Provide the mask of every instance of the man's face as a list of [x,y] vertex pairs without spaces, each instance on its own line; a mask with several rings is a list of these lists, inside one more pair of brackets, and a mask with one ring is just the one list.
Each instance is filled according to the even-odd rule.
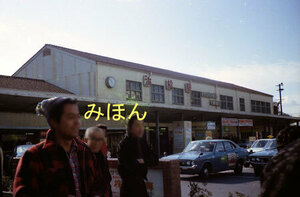
[[142,121],[136,120],[135,119],[133,123],[130,131],[133,136],[137,137],[142,138],[144,134],[144,122]]
[[79,134],[79,130],[81,125],[80,118],[79,110],[77,105],[75,104],[66,104],[65,106],[64,104],[63,112],[60,119],[60,122],[56,122],[54,123],[54,127],[60,134],[63,138],[67,139],[71,139],[78,136]]
[[96,153],[100,151],[104,143],[105,137],[104,131],[103,129],[100,129],[93,131],[87,140],[86,138],[85,140],[88,146],[91,150],[92,152]]

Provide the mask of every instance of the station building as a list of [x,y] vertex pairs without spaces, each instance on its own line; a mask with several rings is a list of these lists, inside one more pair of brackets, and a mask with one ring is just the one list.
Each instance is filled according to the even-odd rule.
[[[19,139],[28,140],[30,136],[38,136],[34,142],[41,139],[48,127],[44,118],[37,116],[34,111],[36,104],[44,98],[49,98],[55,96],[70,96],[78,99],[82,118],[82,125],[81,136],[87,127],[102,123],[108,126],[107,140],[109,149],[114,155],[119,142],[123,138],[125,131],[125,120],[114,121],[111,117],[116,114],[111,108],[116,104],[124,104],[125,109],[122,113],[125,118],[130,113],[137,102],[137,110],[142,114],[147,113],[145,120],[146,136],[148,141],[160,154],[178,152],[191,140],[214,138],[226,138],[238,141],[249,139],[249,137],[265,138],[271,135],[275,137],[279,130],[293,123],[299,124],[300,118],[296,117],[278,115],[273,106],[273,96],[268,94],[237,85],[181,73],[159,68],[97,55],[54,45],[46,44],[11,76],[1,76],[0,95],[0,122],[1,142]],[[90,109],[90,104],[95,104],[96,108],[101,107],[103,114],[96,122],[97,113],[88,119],[84,118],[84,114]]]

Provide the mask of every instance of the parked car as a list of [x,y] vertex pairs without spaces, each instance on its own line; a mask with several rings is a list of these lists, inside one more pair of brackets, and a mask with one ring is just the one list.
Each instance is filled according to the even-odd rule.
[[250,164],[253,166],[256,177],[260,175],[262,170],[267,163],[278,153],[276,139],[272,139],[270,140],[269,140],[263,151],[258,152],[250,154],[249,157]]
[[[266,148],[270,146],[270,145],[273,141],[275,139],[261,139],[254,141],[251,146],[251,147],[246,150],[250,153],[248,154],[251,154],[257,152],[263,151],[267,149]],[[248,157],[244,165],[245,167],[249,167],[250,163],[249,157]]]
[[267,146],[268,147],[271,144],[274,139],[261,139],[254,141],[250,148],[249,148],[246,150],[250,153],[253,153],[265,150]]
[[25,145],[19,145],[14,148],[13,157],[14,158],[21,158],[22,156],[25,152],[25,151],[34,146],[33,144],[27,144]]
[[180,160],[180,169],[182,174],[198,174],[204,178],[208,178],[210,172],[217,172],[232,169],[237,174],[242,173],[243,167],[243,163],[245,162],[248,152],[233,142],[229,140],[218,139],[220,140],[202,140],[194,141],[190,142],[182,152],[164,157],[161,159],[176,160]]

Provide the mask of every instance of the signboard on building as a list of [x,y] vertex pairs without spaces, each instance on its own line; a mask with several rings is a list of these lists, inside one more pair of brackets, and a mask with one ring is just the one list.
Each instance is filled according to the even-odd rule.
[[220,106],[220,101],[214,100],[209,100],[209,104],[212,106]]
[[171,80],[165,80],[165,86],[166,90],[172,90],[173,88],[173,81]]
[[192,139],[192,134],[191,121],[174,121],[173,124],[173,140],[174,138],[173,147],[173,151],[174,153],[181,152]]
[[216,99],[217,97],[218,96],[214,93],[206,92],[201,92],[201,97],[211,98]]
[[151,73],[147,75],[144,75],[143,78],[143,83],[144,87],[149,87],[151,84]]
[[232,118],[223,118],[221,119],[222,123],[222,126],[238,126],[239,124],[238,119]]
[[[162,170],[156,169],[158,170],[150,169],[149,168],[147,176],[148,180],[144,183],[146,183],[146,187],[149,197],[160,197],[164,195],[163,182],[163,175]],[[120,175],[118,174],[118,170],[115,168],[109,168],[112,178],[111,184],[112,194],[113,197],[119,197],[120,195],[120,190],[122,182]]]
[[191,91],[191,83],[186,83],[184,84],[185,92],[189,94]]
[[216,128],[216,123],[213,121],[207,121],[206,126],[208,131],[209,130],[215,130]]
[[238,120],[239,124],[240,127],[245,126],[253,127],[253,120],[251,119],[240,119]]

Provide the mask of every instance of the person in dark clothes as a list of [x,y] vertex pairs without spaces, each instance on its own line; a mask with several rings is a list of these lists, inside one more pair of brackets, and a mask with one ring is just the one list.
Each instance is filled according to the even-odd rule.
[[118,171],[121,177],[122,181],[120,192],[120,197],[146,197],[148,196],[144,180],[147,180],[147,167],[154,166],[158,164],[158,158],[149,148],[146,141],[142,138],[144,134],[144,123],[142,120],[138,120],[137,116],[133,115],[130,119],[128,119],[126,136],[120,143],[118,153],[118,161],[119,159]]
[[112,179],[109,171],[108,162],[106,156],[103,154],[102,149],[103,151],[102,146],[106,145],[105,144],[105,131],[102,129],[98,127],[91,127],[87,129],[85,133],[84,140],[93,153],[96,155],[97,160],[97,164],[101,171],[104,181],[105,186],[104,189],[106,189],[102,192],[105,193],[105,197],[109,197],[112,196],[111,186],[110,183]]
[[277,144],[278,154],[273,157],[270,161],[265,167],[261,176],[261,197],[276,197],[295,196],[299,191],[300,179],[299,181],[300,173],[300,127],[296,126],[292,126],[281,130],[277,136]]

